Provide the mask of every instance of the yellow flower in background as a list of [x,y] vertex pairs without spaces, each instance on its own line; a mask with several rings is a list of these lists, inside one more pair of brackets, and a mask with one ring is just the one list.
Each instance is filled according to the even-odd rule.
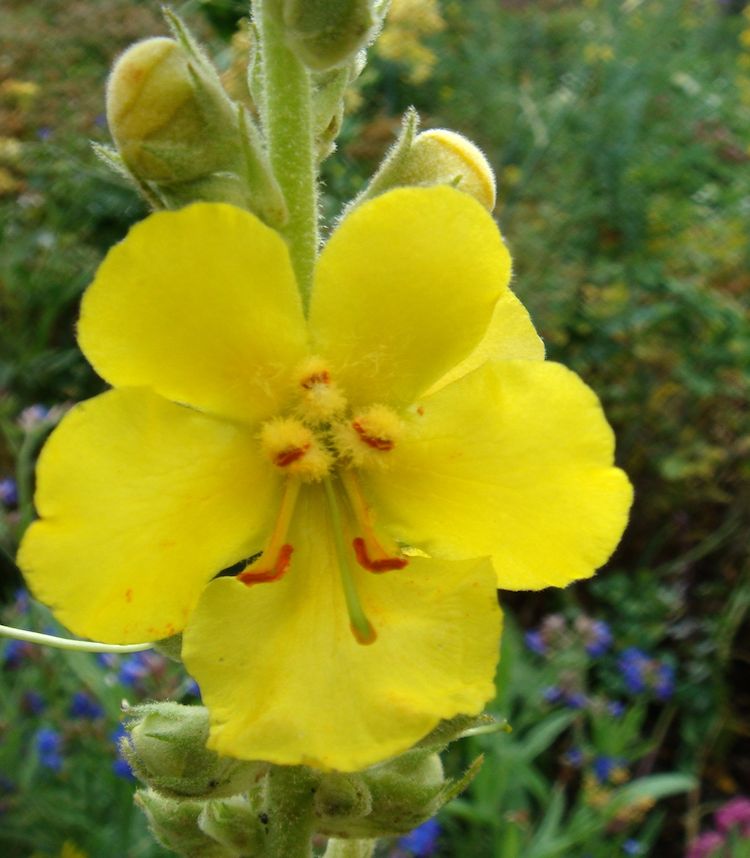
[[438,0],[392,0],[384,28],[373,48],[381,56],[392,61],[403,63],[409,69],[408,78],[412,84],[422,83],[429,78],[437,61],[437,54],[422,43],[422,39],[440,32],[445,29],[445,22],[441,15]]
[[[627,477],[612,465],[614,440],[595,396],[572,372],[548,361],[525,311],[507,287],[511,263],[495,224],[479,203],[452,188],[395,189],[355,209],[333,234],[319,258],[309,316],[305,319],[283,239],[250,214],[223,204],[202,204],[149,217],[109,252],[82,304],[80,347],[114,389],[72,409],[49,440],[38,463],[37,521],[24,538],[19,558],[34,591],[77,634],[118,642],[163,638],[184,630],[183,656],[212,715],[210,748],[232,757],[356,770],[407,749],[444,717],[477,712],[492,695],[500,623],[494,587],[537,588],[587,577],[608,558],[624,528],[631,495]],[[262,551],[261,557],[220,577],[216,574]]]

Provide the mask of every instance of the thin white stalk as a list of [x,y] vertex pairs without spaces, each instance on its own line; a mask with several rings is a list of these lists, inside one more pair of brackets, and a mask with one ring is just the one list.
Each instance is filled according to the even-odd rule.
[[153,648],[153,643],[149,642],[125,645],[119,645],[88,641],[77,640],[15,628],[10,626],[0,625],[0,636],[8,637],[27,642],[65,650],[100,653],[125,653],[143,651]]

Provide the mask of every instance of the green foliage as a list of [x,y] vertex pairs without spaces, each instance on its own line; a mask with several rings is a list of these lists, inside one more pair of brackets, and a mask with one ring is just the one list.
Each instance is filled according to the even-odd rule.
[[[599,393],[618,440],[618,458],[637,486],[631,525],[610,570],[567,593],[513,598],[514,612],[528,623],[544,609],[560,609],[571,622],[584,612],[609,621],[617,650],[638,646],[676,668],[675,696],[665,705],[649,696],[629,697],[615,653],[592,661],[578,643],[546,661],[526,653],[511,620],[505,642],[496,712],[510,721],[514,732],[473,736],[448,754],[455,774],[480,752],[486,763],[464,797],[444,811],[441,853],[452,858],[577,855],[609,858],[635,837],[644,854],[681,855],[686,790],[692,790],[687,831],[698,832],[704,800],[718,802],[736,790],[748,766],[746,692],[737,691],[750,599],[745,527],[750,509],[750,376],[750,245],[746,239],[750,194],[750,20],[708,0],[594,1],[497,4],[496,0],[443,1],[444,29],[427,37],[439,60],[429,79],[415,86],[403,61],[376,54],[361,79],[359,112],[346,121],[337,153],[325,163],[324,210],[332,222],[343,203],[363,187],[411,103],[421,111],[425,126],[450,126],[478,141],[499,173],[498,217],[515,259],[514,288],[529,307],[551,357],[572,367]],[[0,504],[0,545],[12,555],[23,525],[31,518],[32,463],[53,418],[30,424],[21,413],[36,402],[52,407],[92,395],[102,387],[75,347],[74,328],[78,299],[103,253],[145,212],[135,195],[97,163],[85,138],[107,142],[101,123],[104,78],[111,59],[134,38],[164,34],[156,3],[125,1],[32,4],[8,0],[15,33],[1,72],[39,87],[37,93],[0,89],[0,479],[15,478],[19,497]],[[92,658],[51,654],[0,674],[0,773],[12,773],[23,786],[0,796],[3,855],[57,854],[67,838],[97,856],[164,854],[147,842],[138,814],[131,816],[131,786],[109,772],[113,752],[101,733],[70,732],[71,764],[56,776],[28,750],[41,720],[23,709],[25,692],[50,688],[46,721],[60,728],[73,689],[88,687],[114,719],[122,690]],[[203,0],[195,4],[226,39],[245,6],[234,0]],[[624,761],[627,781],[599,784],[592,767],[601,756]],[[545,700],[545,691],[571,682],[588,702],[580,709]],[[14,583],[10,561],[0,555],[0,589]],[[628,699],[623,717],[613,719],[606,705]],[[41,44],[55,45],[57,76]],[[571,765],[571,750],[582,752],[580,766]]]

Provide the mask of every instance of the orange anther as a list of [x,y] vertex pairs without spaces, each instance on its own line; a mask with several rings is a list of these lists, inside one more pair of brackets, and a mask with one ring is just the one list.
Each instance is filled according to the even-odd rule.
[[326,369],[321,371],[312,373],[304,378],[300,383],[303,388],[310,390],[317,384],[323,384],[328,385],[330,382],[330,374]]
[[364,539],[360,537],[356,537],[352,544],[357,561],[362,567],[371,572],[380,573],[405,568],[408,564],[408,559],[404,557],[385,556],[373,559],[369,556],[366,543]]
[[276,453],[273,459],[274,464],[280,467],[285,467],[302,458],[312,445],[308,443],[302,446],[290,446]]
[[390,438],[373,436],[369,434],[359,421],[353,421],[352,426],[362,441],[374,449],[381,451],[388,451],[393,449],[394,445],[394,441]]
[[290,565],[293,548],[291,544],[285,543],[280,548],[273,565],[270,569],[255,570],[252,566],[235,577],[248,587],[254,584],[272,582],[280,579],[285,573]]

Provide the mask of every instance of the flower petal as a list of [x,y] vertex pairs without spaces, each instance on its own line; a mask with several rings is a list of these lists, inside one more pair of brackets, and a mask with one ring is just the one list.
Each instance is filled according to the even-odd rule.
[[30,526],[20,548],[19,561],[36,596],[51,607],[59,619],[77,635],[122,643],[163,638],[180,631],[207,581],[222,569],[258,550],[260,538],[270,525],[278,479],[260,455],[258,444],[247,429],[209,418],[140,388],[109,391],[70,410],[42,451],[38,469],[37,506],[41,519]]
[[357,770],[407,749],[441,720],[461,712],[476,713],[494,693],[493,676],[498,653],[500,618],[492,569],[487,561],[453,563],[415,559],[403,570],[377,575],[356,569],[356,583],[363,605],[378,634],[377,640],[368,646],[357,643],[350,629],[331,532],[320,486],[302,490],[293,530],[294,552],[289,570],[281,581],[247,587],[234,579],[222,578],[209,584],[184,634],[183,655],[187,668],[197,680],[213,720],[209,746],[221,754],[244,759],[259,759],[281,764],[304,764],[324,769]]
[[497,299],[505,292],[510,275],[510,258],[492,218],[476,200],[450,187],[396,189],[360,206],[347,216],[323,250],[318,265],[310,312],[310,325],[316,350],[332,362],[345,389],[355,406],[375,402],[408,404],[471,352],[485,334]]
[[101,377],[116,386],[146,386],[168,398],[217,414],[254,423],[277,411],[291,370],[306,355],[304,319],[287,250],[282,238],[249,213],[228,205],[202,203],[174,212],[159,212],[133,227],[125,240],[110,250],[83,299],[79,331],[80,346]]
[[498,301],[495,307],[490,325],[483,339],[469,355],[432,386],[427,395],[431,394],[490,361],[509,360],[545,360],[545,350],[543,342],[537,333],[525,307],[512,291],[507,290]]
[[626,474],[613,466],[614,438],[594,393],[572,372],[558,364],[535,361],[510,361],[487,365],[424,400],[415,416],[412,434],[388,454],[394,457],[388,470],[369,472],[363,482],[381,516],[382,524],[397,538],[437,556],[452,558],[492,554],[500,588],[523,589],[558,586],[589,576],[610,557],[625,527],[632,494]]

